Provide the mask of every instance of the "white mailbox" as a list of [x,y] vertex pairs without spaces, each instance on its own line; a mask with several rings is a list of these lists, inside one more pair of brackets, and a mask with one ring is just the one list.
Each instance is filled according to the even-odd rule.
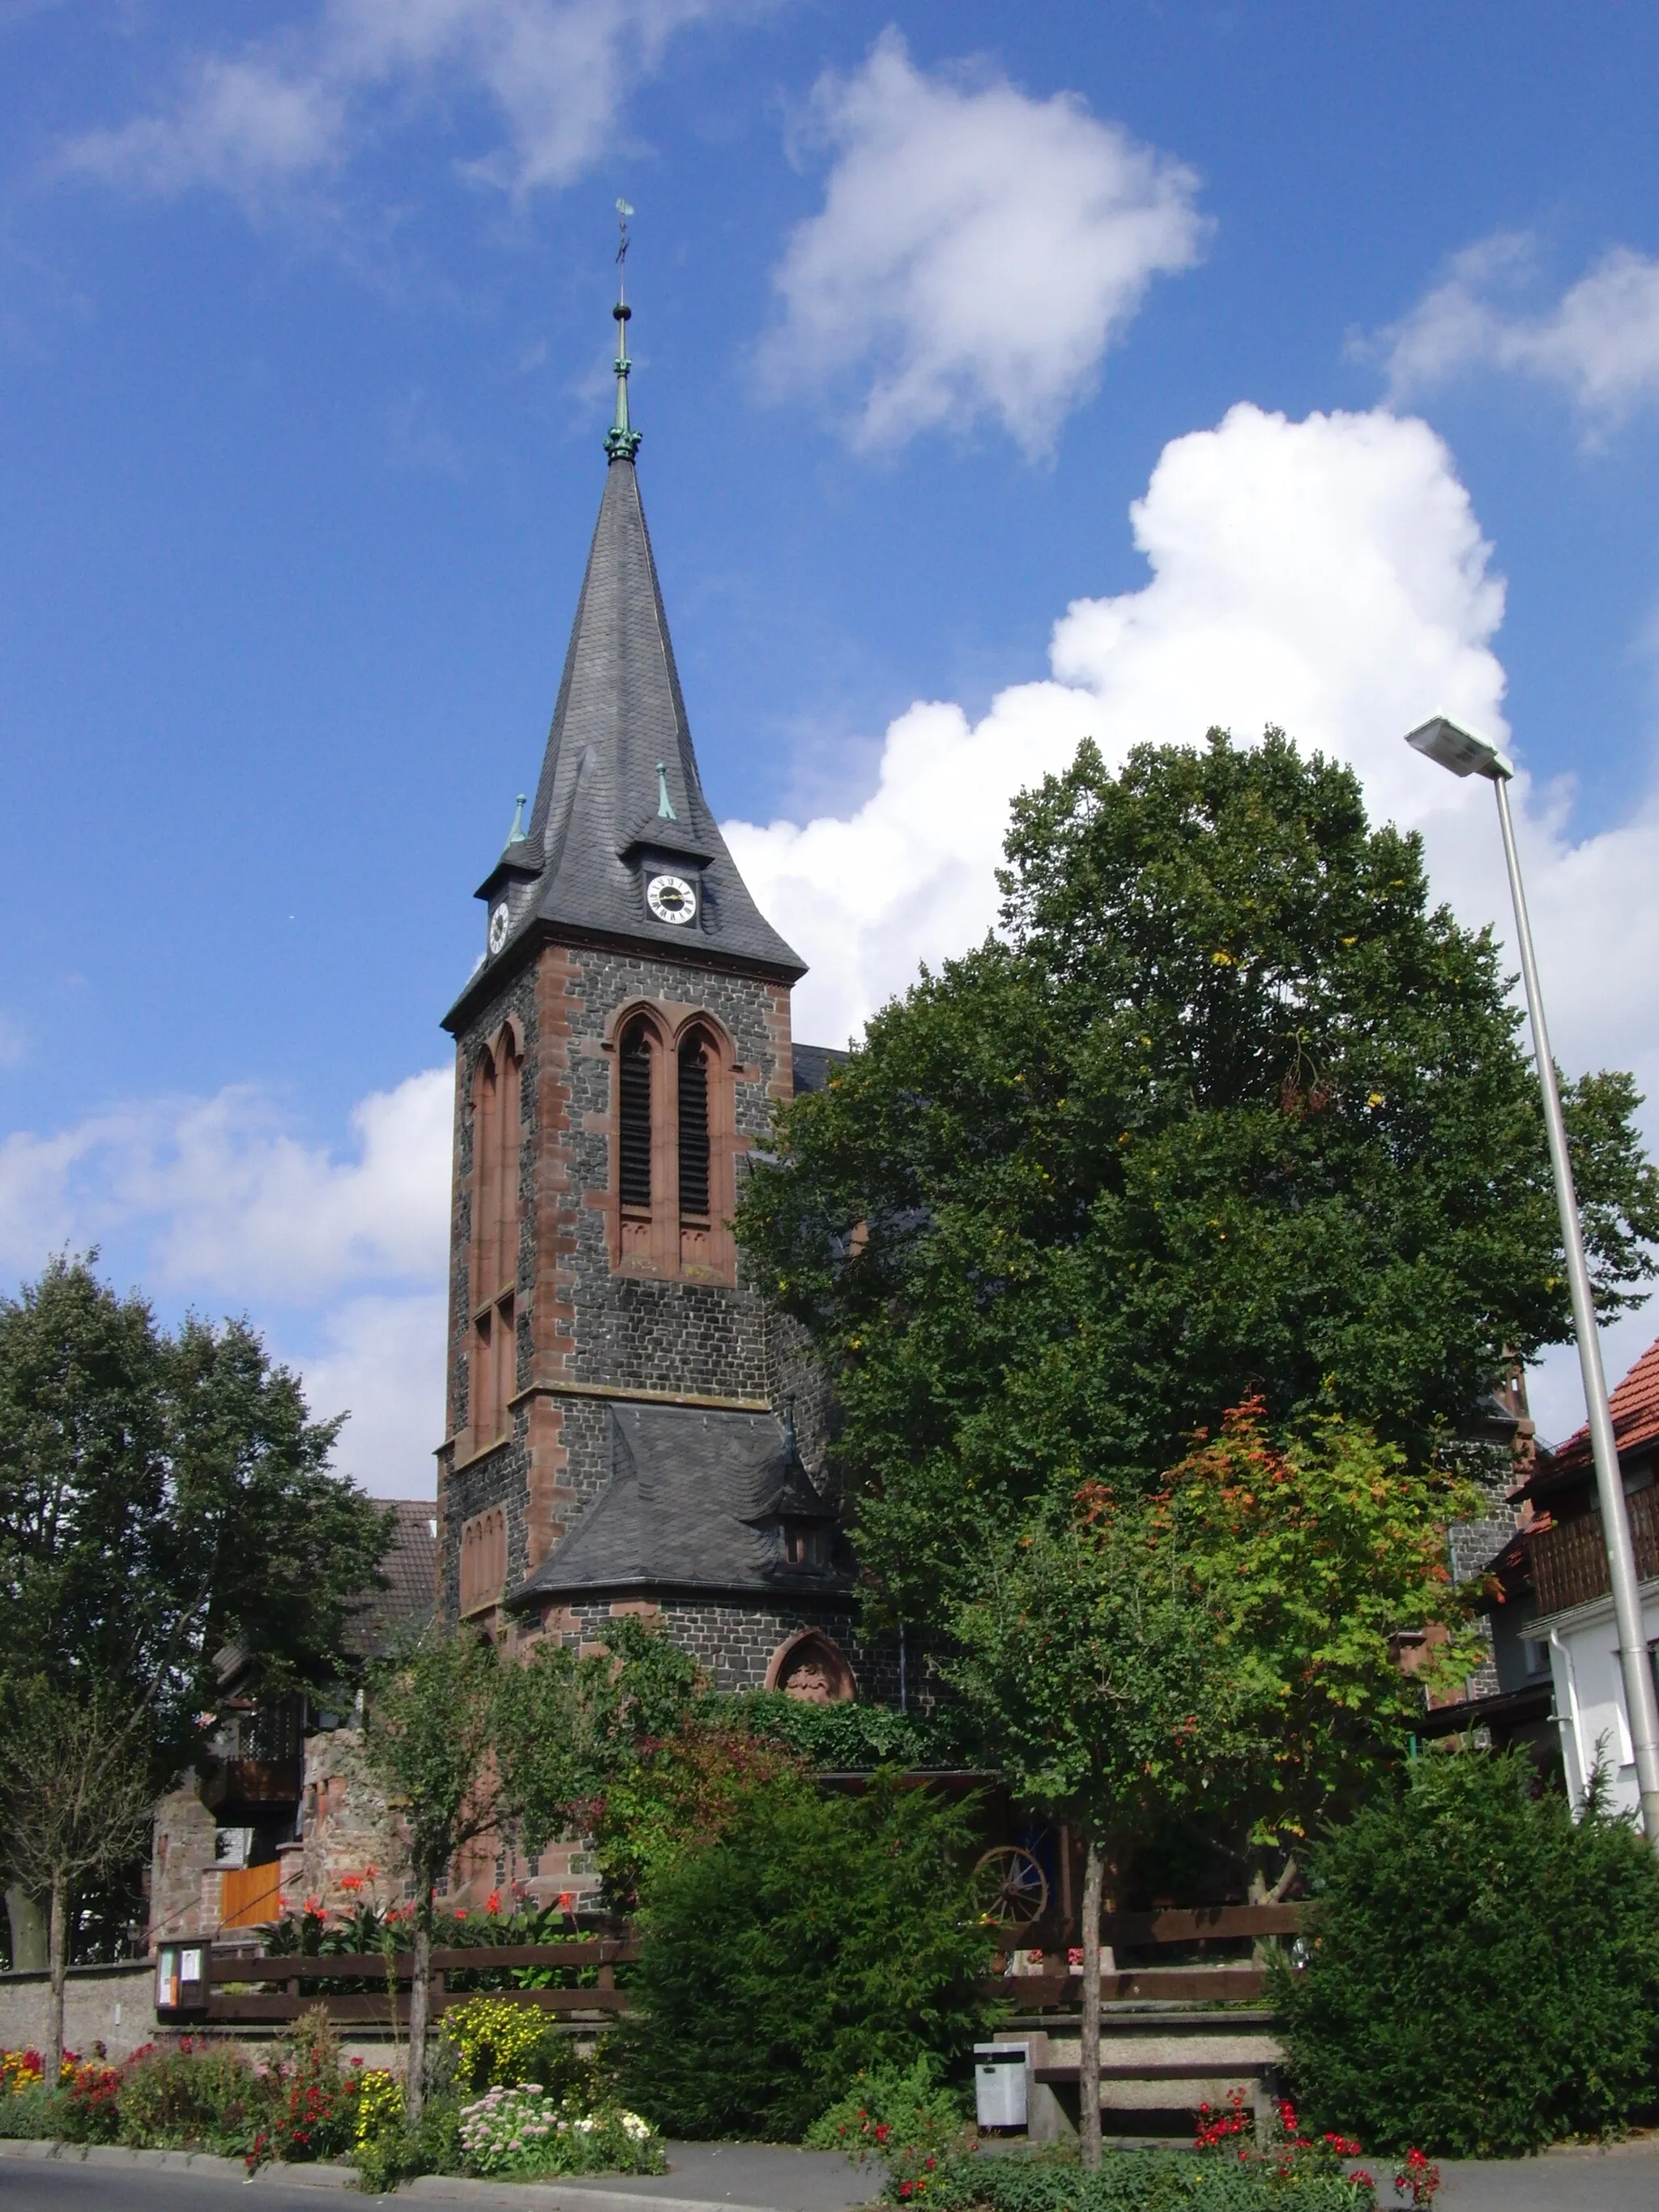
[[1024,2042],[975,2044],[975,2053],[976,2121],[981,2127],[1022,2128],[1027,2125],[1027,2066],[1029,2045]]

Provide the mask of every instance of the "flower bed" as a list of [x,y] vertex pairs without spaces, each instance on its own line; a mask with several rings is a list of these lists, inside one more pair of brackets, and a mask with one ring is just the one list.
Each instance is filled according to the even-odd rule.
[[0,2132],[82,2143],[118,2142],[132,2148],[192,2149],[246,2158],[252,2166],[270,2159],[309,2160],[344,2152],[352,2142],[355,2108],[366,2072],[359,2061],[343,2068],[327,2021],[315,2015],[300,2023],[273,2058],[256,2058],[235,2045],[189,2035],[143,2046],[118,2066],[107,2063],[100,2045],[88,2059],[66,2051],[56,2087],[45,2083],[40,2054],[32,2051],[0,2052]]
[[556,2105],[538,2083],[526,2082],[495,2087],[461,2111],[459,2133],[466,2169],[479,2175],[518,2178],[610,2172],[660,2173],[667,2170],[662,2140],[641,2117],[614,2104],[584,2112],[575,2101]]
[[[1362,2154],[1359,2142],[1332,2133],[1316,2140],[1302,2133],[1293,2105],[1280,2101],[1268,2142],[1258,2146],[1253,2114],[1240,2091],[1222,2108],[1201,2107],[1191,2150],[1107,2150],[1097,2172],[1085,2171],[1074,2147],[983,2156],[924,2065],[908,2072],[868,2075],[808,2133],[808,2146],[844,2145],[854,2160],[878,2157],[887,2168],[885,2198],[908,2206],[927,2198],[924,2212],[1376,2212],[1378,2187],[1371,2173],[1353,2163]],[[1429,2209],[1441,2185],[1438,2168],[1414,2149],[1394,2178],[1395,2203]]]
[[508,2001],[481,1995],[447,2013],[432,2055],[421,2129],[409,2130],[402,2081],[387,2070],[342,2063],[334,2031],[320,2009],[303,2018],[271,2057],[256,2056],[228,2042],[187,2035],[146,2046],[118,2067],[108,2064],[100,2046],[89,2058],[66,2052],[58,2084],[47,2084],[38,2051],[0,2051],[0,2135],[240,2155],[248,2165],[348,2158],[358,2166],[364,2188],[379,2191],[422,2172],[521,2175],[665,2171],[663,2142],[648,2124],[618,2104],[610,2072],[596,2053],[580,2053],[544,2014]]

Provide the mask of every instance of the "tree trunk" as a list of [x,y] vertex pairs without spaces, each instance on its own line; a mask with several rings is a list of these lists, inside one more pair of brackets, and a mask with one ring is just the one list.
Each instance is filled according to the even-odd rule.
[[422,1902],[415,1929],[409,2020],[409,2041],[405,2077],[405,2114],[408,2129],[412,2132],[420,2125],[423,2104],[427,2036],[430,2000],[432,1893],[430,1882],[423,1882]]
[[15,1972],[44,1971],[48,1963],[47,1915],[40,1901],[27,1894],[20,1881],[13,1881],[5,1886],[4,1899],[9,1924],[12,1967]]
[[1100,1935],[1103,1865],[1099,1840],[1091,1831],[1087,1837],[1082,1907],[1083,1992],[1079,2060],[1080,2153],[1085,2169],[1097,2172],[1102,2161],[1100,2097],[1101,1959]]
[[58,2083],[64,2045],[64,1997],[68,1944],[65,1885],[61,1876],[54,1878],[51,1892],[48,1938],[49,1989],[46,2061],[43,2074],[44,2081],[54,2090]]

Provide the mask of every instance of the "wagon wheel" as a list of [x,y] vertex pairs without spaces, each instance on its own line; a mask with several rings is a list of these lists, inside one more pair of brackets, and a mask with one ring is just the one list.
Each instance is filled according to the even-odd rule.
[[1003,1845],[987,1850],[976,1863],[970,1878],[970,1891],[981,1923],[1006,1929],[1029,1928],[1041,1919],[1049,1902],[1049,1884],[1040,1862],[1031,1852],[1018,1846]]

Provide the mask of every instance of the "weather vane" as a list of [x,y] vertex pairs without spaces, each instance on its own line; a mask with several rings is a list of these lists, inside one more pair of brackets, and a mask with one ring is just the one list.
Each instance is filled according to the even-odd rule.
[[617,301],[611,312],[617,325],[618,351],[616,362],[617,394],[615,418],[604,442],[610,459],[633,460],[641,438],[630,426],[628,403],[628,380],[631,364],[627,356],[626,330],[632,313],[625,301],[625,264],[629,242],[627,222],[635,210],[624,198],[617,199],[619,240],[616,256],[618,270]]

